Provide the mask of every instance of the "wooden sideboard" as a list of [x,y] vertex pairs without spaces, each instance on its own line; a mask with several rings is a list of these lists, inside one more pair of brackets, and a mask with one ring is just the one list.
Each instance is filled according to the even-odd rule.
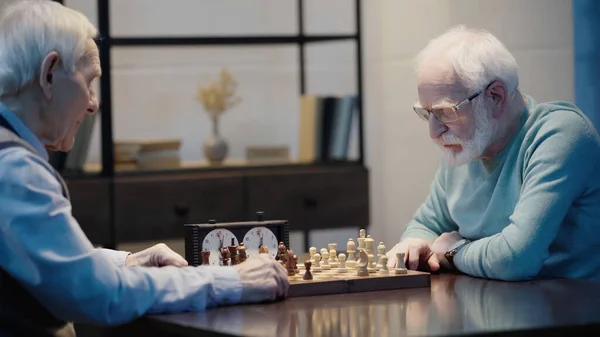
[[256,168],[239,168],[207,171],[164,173],[117,176],[113,178],[92,178],[66,179],[71,195],[74,216],[94,244],[113,247],[118,243],[183,238],[183,224],[206,222],[212,218],[219,222],[255,220],[255,211],[264,211],[266,219],[285,219],[290,221],[290,228],[294,231],[305,231],[321,228],[332,228],[369,227],[369,173],[366,167],[358,165],[311,165],[307,166],[287,166]]

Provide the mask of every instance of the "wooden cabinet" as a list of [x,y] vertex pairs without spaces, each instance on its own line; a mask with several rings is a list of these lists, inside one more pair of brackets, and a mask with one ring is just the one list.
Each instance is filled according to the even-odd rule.
[[242,177],[237,174],[198,174],[182,175],[184,174],[125,178],[125,177],[115,178],[115,222],[117,241],[122,242],[183,238],[183,224],[188,223],[206,223],[210,218],[219,221],[237,221],[244,216],[243,185]]
[[85,179],[68,179],[65,181],[69,190],[72,207],[72,213],[91,242],[102,245],[110,244],[113,241],[111,229],[110,204],[110,180],[100,178],[96,179]]
[[254,220],[256,211],[265,211],[265,218],[289,220],[291,231],[302,231],[329,228],[367,227],[369,223],[369,173],[365,167],[348,165],[317,166],[219,170],[190,173],[149,174],[132,176],[121,176],[110,179],[68,180],[73,206],[73,213],[92,242],[113,247],[122,242],[152,241],[183,238],[183,223],[204,223],[211,219],[221,222]]
[[290,229],[295,230],[308,230],[324,228],[343,228],[367,226],[369,222],[368,192],[368,171],[362,167],[327,167],[293,171],[263,172],[247,176],[247,187],[249,210],[262,210],[271,219],[285,219],[290,221]]

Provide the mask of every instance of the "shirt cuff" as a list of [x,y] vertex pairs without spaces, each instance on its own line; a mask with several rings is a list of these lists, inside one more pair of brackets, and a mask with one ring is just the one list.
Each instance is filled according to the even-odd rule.
[[200,266],[202,269],[213,275],[212,292],[210,295],[213,304],[222,305],[228,305],[237,304],[241,301],[242,293],[242,286],[238,272],[233,266]]
[[131,254],[130,252],[126,251],[121,251],[102,248],[98,248],[97,250],[99,251],[108,258],[116,265],[120,267],[126,266],[125,265],[125,264],[127,256]]

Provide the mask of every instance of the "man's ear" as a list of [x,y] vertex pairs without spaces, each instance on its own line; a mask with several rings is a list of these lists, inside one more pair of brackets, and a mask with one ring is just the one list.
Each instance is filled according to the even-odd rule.
[[487,95],[491,96],[493,107],[493,114],[492,112],[493,117],[498,118],[505,109],[508,101],[508,93],[506,85],[501,81],[496,81],[491,84],[487,90]]
[[47,55],[42,62],[39,81],[41,89],[46,99],[50,100],[52,96],[52,86],[54,83],[55,73],[58,68],[60,58],[58,53],[56,51],[52,51]]

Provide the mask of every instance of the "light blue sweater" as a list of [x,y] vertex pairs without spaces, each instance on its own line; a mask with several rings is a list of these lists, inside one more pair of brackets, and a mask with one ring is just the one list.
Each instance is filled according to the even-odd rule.
[[495,157],[488,161],[475,161],[459,167],[441,165],[431,185],[430,193],[406,228],[402,238],[415,237],[433,241],[442,233],[457,230],[464,237],[473,241],[461,249],[454,259],[456,269],[472,276],[506,280],[525,280],[538,275],[558,277],[600,279],[600,139],[593,125],[577,107],[565,102],[537,103],[527,95],[527,107],[522,116],[520,129],[511,142]]

